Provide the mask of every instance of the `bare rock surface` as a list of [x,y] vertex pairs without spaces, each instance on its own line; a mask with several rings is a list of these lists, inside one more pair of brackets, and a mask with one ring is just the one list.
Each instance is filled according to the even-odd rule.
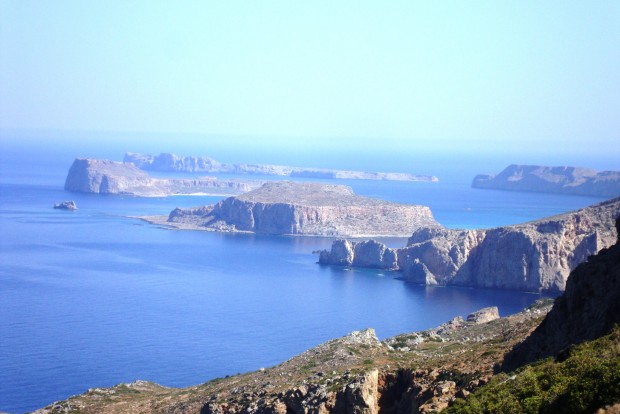
[[243,181],[235,180],[225,181],[210,177],[205,177],[194,179],[176,179],[154,178],[132,164],[112,161],[85,158],[75,159],[69,170],[65,183],[65,189],[69,191],[105,194],[123,194],[137,196],[163,196],[200,193],[204,194],[225,195],[238,194],[258,187],[262,183],[257,181]]
[[[175,209],[166,220],[150,217],[144,219],[151,222],[181,229],[194,229],[231,232],[251,232],[267,234],[332,236],[349,237],[406,236],[419,227],[438,225],[427,206],[399,204],[377,199],[355,195],[349,187],[344,186],[313,183],[287,182],[269,182],[257,189],[241,195],[228,198],[214,205],[189,209]],[[383,258],[382,263],[391,261]]]
[[438,181],[437,177],[426,175],[416,175],[407,173],[389,172],[371,172],[297,167],[266,164],[236,164],[222,163],[209,157],[183,156],[167,153],[163,153],[157,156],[128,152],[124,158],[125,162],[134,164],[139,168],[145,170],[168,172],[187,172],[248,174],[300,177],[311,178],[336,179],[386,180],[397,181],[423,181],[434,182]]
[[525,364],[547,356],[558,355],[561,351],[570,352],[569,346],[600,337],[610,332],[615,325],[620,324],[620,216],[615,222],[619,238],[614,245],[599,252],[596,256],[592,256],[585,262],[581,264],[570,274],[564,294],[557,299],[548,315],[527,340],[520,344],[508,354],[504,362],[503,368],[509,371]]
[[497,175],[479,175],[475,177],[472,184],[473,188],[555,193],[602,197],[615,197],[620,196],[620,171],[608,171],[598,172],[591,169],[575,167],[556,167],[529,165],[513,165],[509,166]]
[[[356,250],[353,242],[335,241],[330,251],[321,251],[319,258],[320,264],[386,268],[399,270],[405,280],[428,285],[454,285],[535,291],[563,291],[569,274],[577,265],[602,249],[611,246],[616,240],[615,218],[620,214],[620,197],[584,209],[519,225],[480,230],[454,230],[437,226],[421,227],[414,231],[406,247],[392,250],[396,257],[396,265],[375,260],[368,265],[368,258],[376,257],[388,249],[382,244],[372,244],[372,252]],[[365,257],[357,257],[358,252]]]

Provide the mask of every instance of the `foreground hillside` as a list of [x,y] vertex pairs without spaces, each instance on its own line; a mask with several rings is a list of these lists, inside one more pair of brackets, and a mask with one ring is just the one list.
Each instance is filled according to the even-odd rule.
[[497,320],[496,309],[489,309],[470,316],[469,321],[459,317],[437,328],[421,332],[400,335],[381,342],[370,329],[327,342],[303,353],[277,366],[251,373],[218,379],[198,386],[181,389],[166,388],[152,383],[140,381],[107,389],[90,389],[86,393],[52,405],[37,413],[56,413],[71,412],[94,413],[307,413],[390,412],[390,407],[407,406],[407,412],[428,412],[446,407],[457,395],[464,396],[489,380],[493,374],[493,369],[512,346],[526,337],[540,322],[551,306],[549,301],[538,303],[518,314]]

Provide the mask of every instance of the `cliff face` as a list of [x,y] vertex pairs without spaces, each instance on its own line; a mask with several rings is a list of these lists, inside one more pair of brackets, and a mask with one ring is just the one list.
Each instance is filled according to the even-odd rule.
[[568,346],[597,338],[610,332],[615,324],[620,324],[620,216],[615,225],[619,236],[616,244],[599,252],[596,256],[592,256],[585,262],[579,265],[569,276],[564,294],[557,298],[552,309],[544,320],[529,337],[506,356],[503,366],[503,370],[512,370],[527,363],[549,356],[556,355]]
[[408,181],[427,181],[434,182],[438,181],[437,177],[425,175],[417,175],[405,173],[379,172],[372,172],[341,170],[309,168],[264,164],[235,164],[221,163],[209,157],[179,156],[174,154],[164,153],[157,156],[135,153],[127,153],[124,158],[124,162],[131,163],[144,170],[168,172],[189,172],[218,173],[251,174],[313,178],[379,180]]
[[207,177],[198,179],[171,179],[153,178],[133,164],[93,159],[76,159],[70,168],[65,183],[65,189],[69,191],[106,194],[125,194],[139,196],[163,196],[181,194],[206,193],[228,195],[248,191],[259,186],[261,182],[243,181],[220,181],[214,178]]
[[620,172],[612,171],[597,172],[591,169],[572,167],[553,167],[526,165],[510,165],[500,173],[496,175],[479,175],[475,177],[472,184],[474,188],[556,193],[602,197],[616,197],[620,195]]
[[[606,202],[574,212],[519,225],[483,230],[453,230],[439,227],[419,228],[410,237],[407,247],[395,250],[397,269],[401,271],[405,280],[424,284],[455,285],[536,291],[563,291],[570,271],[589,256],[614,243],[617,234],[613,221],[620,213],[620,199],[613,199]],[[318,263],[325,264],[363,266],[364,259],[356,257],[355,249],[344,249],[345,243],[339,241],[334,243],[332,249],[321,253]],[[373,256],[386,247],[373,245],[375,251],[364,254]]]
[[275,182],[264,184],[261,188],[236,197],[230,197],[209,208],[175,210],[168,217],[168,225],[186,228],[208,229],[220,231],[241,231],[271,234],[337,236],[355,237],[384,235],[401,236],[407,235],[420,226],[432,226],[437,225],[429,208],[424,206],[398,204],[355,195],[349,187],[310,183]]

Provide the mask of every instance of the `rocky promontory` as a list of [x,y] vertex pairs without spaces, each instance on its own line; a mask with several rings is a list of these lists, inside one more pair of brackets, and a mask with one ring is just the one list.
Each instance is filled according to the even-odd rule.
[[615,218],[620,214],[620,197],[581,210],[518,225],[481,230],[455,230],[438,226],[422,227],[414,231],[405,248],[389,249],[380,243],[335,241],[330,251],[321,251],[319,259],[320,264],[379,268],[399,270],[405,280],[428,285],[453,285],[535,291],[563,291],[569,274],[577,265],[602,249],[611,246],[616,240]]
[[112,161],[86,158],[78,158],[73,163],[69,170],[65,183],[65,191],[106,194],[123,194],[137,196],[163,196],[201,193],[219,195],[229,195],[242,193],[258,187],[262,183],[257,181],[219,180],[213,177],[205,177],[194,179],[178,179],[154,178],[132,164]]
[[598,172],[591,169],[575,167],[556,167],[529,165],[518,165],[512,164],[497,175],[477,175],[471,184],[475,188],[533,192],[554,193],[600,197],[615,197],[620,196],[620,172],[614,171],[608,171]]
[[437,177],[426,175],[416,175],[407,173],[389,172],[373,172],[310,168],[265,164],[238,164],[222,163],[210,157],[180,156],[168,153],[162,153],[157,156],[128,152],[124,158],[124,162],[131,163],[146,171],[205,173],[215,174],[219,173],[268,175],[328,179],[388,180],[393,181],[421,181],[434,182],[438,181]]
[[285,181],[267,183],[257,189],[238,196],[228,198],[214,205],[187,209],[176,209],[167,217],[147,217],[147,221],[176,228],[232,232],[249,232],[279,235],[300,235],[354,237],[369,237],[388,236],[405,237],[419,227],[438,226],[428,207],[416,205],[399,204],[377,199],[355,195],[349,187],[344,186],[313,183],[289,182]]

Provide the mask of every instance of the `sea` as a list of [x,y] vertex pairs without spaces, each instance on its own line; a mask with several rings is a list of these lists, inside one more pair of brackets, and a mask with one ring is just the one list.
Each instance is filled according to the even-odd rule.
[[[212,379],[272,366],[327,340],[372,326],[381,339],[407,332],[427,329],[486,306],[498,306],[502,316],[517,312],[542,297],[536,293],[455,287],[421,286],[401,281],[397,272],[318,266],[316,251],[331,247],[331,238],[254,235],[170,230],[141,221],[135,216],[167,214],[173,209],[215,203],[223,197],[181,196],[154,198],[72,193],[63,190],[64,180],[74,157],[83,156],[121,160],[125,151],[138,151],[145,141],[99,141],[19,139],[5,138],[0,156],[0,411],[11,413],[27,412],[97,387],[107,387],[140,379],[172,387],[183,387],[202,383]],[[324,157],[320,151],[302,156],[236,151],[234,147],[225,153],[228,162],[245,162],[244,156],[257,161],[311,167],[354,167],[370,171],[396,171],[437,175],[440,182],[340,181],[361,195],[429,206],[440,223],[451,228],[486,228],[523,222],[573,210],[602,201],[596,198],[472,189],[470,185],[474,172],[498,172],[508,164],[481,159],[423,160],[418,163],[394,165],[394,157],[365,153],[350,161],[353,155]],[[52,209],[54,203],[73,199],[80,209],[72,212]],[[407,239],[383,239],[392,247],[404,246]],[[184,155],[217,155],[202,147]],[[177,153],[173,139],[164,150]]]

